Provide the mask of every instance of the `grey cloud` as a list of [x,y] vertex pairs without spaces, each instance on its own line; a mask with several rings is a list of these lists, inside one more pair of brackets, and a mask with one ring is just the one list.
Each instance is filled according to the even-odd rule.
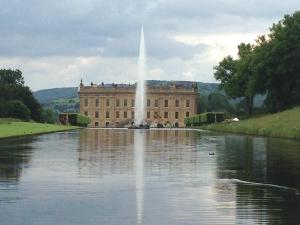
[[[0,56],[37,56],[60,55],[71,56],[100,55],[118,57],[131,57],[136,55],[138,43],[138,34],[140,26],[144,22],[146,29],[149,52],[150,56],[162,58],[179,56],[183,58],[189,58],[193,54],[205,49],[205,46],[190,47],[168,39],[169,35],[178,34],[182,32],[196,33],[215,32],[219,30],[229,32],[236,29],[252,29],[253,24],[257,24],[258,18],[262,16],[266,20],[274,21],[274,17],[281,18],[283,13],[290,13],[300,7],[300,3],[295,0],[276,2],[270,0],[264,1],[240,1],[234,0],[228,1],[188,0],[183,2],[178,0],[167,1],[157,0],[153,1],[127,0],[102,1],[90,0],[83,1],[77,0],[55,1],[46,0],[42,1],[36,0],[29,0],[25,2],[21,0],[2,1],[0,12]],[[249,17],[256,20],[249,22]]]
[[[174,58],[180,58],[186,60],[192,58],[195,54],[199,54],[208,47],[204,44],[193,46],[189,46],[182,43],[176,42],[175,40],[168,38],[164,36],[149,34],[148,35],[146,31],[145,35],[147,52],[148,57],[151,57],[159,59]],[[128,38],[122,39],[118,39],[110,42],[106,44],[106,46],[103,51],[103,56],[116,57],[138,57],[139,38],[139,34],[135,34]]]

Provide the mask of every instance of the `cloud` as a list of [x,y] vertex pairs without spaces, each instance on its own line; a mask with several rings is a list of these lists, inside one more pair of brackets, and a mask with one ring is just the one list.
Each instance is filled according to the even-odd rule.
[[0,67],[10,67],[22,69],[29,85],[36,89],[44,87],[71,86],[77,85],[80,76],[84,76],[88,81],[99,80],[117,82],[121,76],[122,80],[135,80],[136,66],[138,51],[140,26],[144,24],[149,62],[149,79],[192,79],[202,81],[214,81],[212,66],[227,54],[235,54],[238,42],[248,41],[260,34],[267,32],[272,23],[282,18],[284,14],[290,14],[300,8],[300,2],[296,0],[278,1],[274,2],[270,0],[263,1],[253,0],[248,1],[236,0],[223,1],[219,0],[188,0],[184,1],[174,0],[155,0],[151,1],[129,0],[104,0],[70,0],[60,1],[46,0],[42,1],[36,0],[1,1],[0,16]]

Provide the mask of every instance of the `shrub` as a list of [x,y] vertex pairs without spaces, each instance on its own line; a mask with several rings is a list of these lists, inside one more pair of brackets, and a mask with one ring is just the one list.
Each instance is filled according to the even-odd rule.
[[41,119],[42,117],[42,122],[48,123],[50,124],[54,124],[55,122],[53,111],[52,109],[46,108],[42,110]]
[[18,100],[13,100],[11,101],[7,101],[3,103],[1,103],[0,110],[0,116],[3,117],[9,117],[21,119],[27,121],[30,119],[31,114],[29,108],[22,102]]

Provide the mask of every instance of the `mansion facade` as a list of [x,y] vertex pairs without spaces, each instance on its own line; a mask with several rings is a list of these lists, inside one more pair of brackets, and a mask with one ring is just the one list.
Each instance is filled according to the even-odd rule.
[[[82,81],[79,88],[79,95],[80,113],[88,116],[91,118],[91,122],[90,126],[95,127],[121,127],[131,124],[134,120],[134,116],[135,94],[136,86],[128,84],[104,84],[96,85],[92,83],[90,86],[84,86]],[[147,90],[145,98],[145,119],[148,124],[159,124],[177,127],[185,127],[184,118],[197,113],[197,99],[198,93],[196,85],[191,83],[190,85],[178,85],[174,84],[161,86],[155,86],[147,85]]]

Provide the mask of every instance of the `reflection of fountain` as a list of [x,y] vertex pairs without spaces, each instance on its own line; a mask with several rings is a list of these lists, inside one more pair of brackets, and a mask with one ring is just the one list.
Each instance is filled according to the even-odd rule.
[[144,118],[145,104],[145,98],[146,88],[145,84],[146,70],[146,50],[144,38],[143,25],[141,29],[140,46],[139,52],[138,69],[138,79],[136,88],[135,105],[135,112],[134,121],[135,127],[143,128],[144,121],[145,117]]
[[135,163],[136,183],[136,197],[137,217],[137,224],[142,224],[143,216],[144,193],[144,136],[143,132],[137,130],[135,131],[134,132],[134,145]]

